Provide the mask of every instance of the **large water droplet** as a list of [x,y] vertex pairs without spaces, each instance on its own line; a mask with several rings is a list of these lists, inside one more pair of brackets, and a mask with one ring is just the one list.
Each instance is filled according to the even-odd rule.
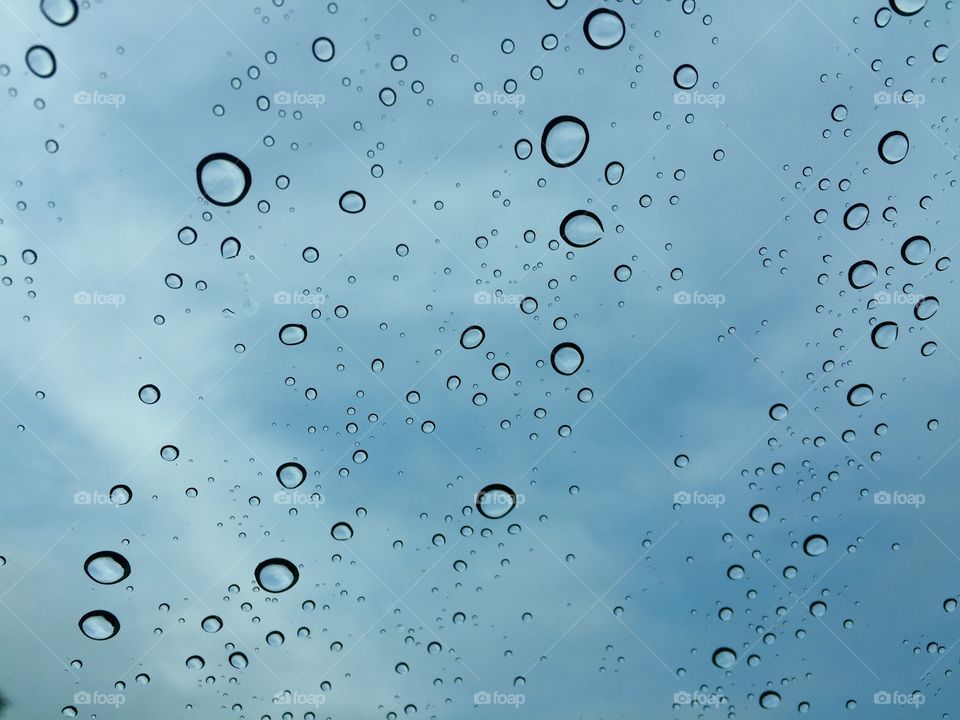
[[911,16],[921,11],[925,6],[927,0],[890,0],[890,7],[897,13],[904,16]]
[[601,8],[590,12],[583,23],[583,31],[587,40],[594,48],[606,50],[618,46],[625,36],[625,26],[622,17],[617,13],[609,9]]
[[243,652],[234,652],[229,656],[228,660],[231,666],[237,669],[245,669],[248,665],[248,658]]
[[121,554],[111,551],[102,551],[90,555],[86,561],[84,567],[86,574],[97,583],[109,585],[120,582],[130,575],[131,569],[129,562]]
[[560,235],[565,242],[574,247],[587,247],[597,242],[601,239],[604,228],[598,216],[588,210],[576,210],[565,216],[560,225]]
[[888,349],[895,343],[898,337],[898,326],[896,322],[890,321],[886,321],[878,324],[873,330],[871,336],[872,341],[875,347],[879,349]]
[[676,68],[674,75],[674,82],[677,87],[684,90],[689,90],[696,86],[699,77],[698,72],[694,66],[689,64],[683,64]]
[[774,691],[766,691],[760,695],[759,702],[760,706],[765,709],[772,709],[778,707],[781,701],[780,695]]
[[546,126],[541,137],[541,151],[545,160],[555,167],[564,168],[573,165],[582,157],[586,150],[589,142],[589,132],[585,123],[578,118],[568,115],[554,117]]
[[856,263],[851,266],[848,272],[848,279],[851,286],[856,289],[861,289],[867,287],[877,280],[878,274],[878,270],[875,264],[867,259]]
[[873,397],[873,390],[871,386],[867,384],[859,384],[850,389],[847,396],[848,403],[852,406],[857,407],[864,405],[870,401]]
[[474,349],[482,343],[485,337],[485,332],[480,326],[474,325],[464,330],[461,336],[460,341],[461,346],[465,349]]
[[78,12],[78,8],[76,0],[41,0],[40,9],[46,18],[52,23],[59,26],[64,26],[68,25],[76,19]]
[[517,494],[509,487],[498,482],[485,487],[477,493],[475,505],[479,512],[488,519],[498,519],[502,518],[511,512],[517,504]]
[[712,658],[713,663],[716,667],[724,669],[732,667],[738,658],[734,650],[725,647],[721,647],[714,652]]
[[878,145],[878,151],[882,160],[888,164],[895,164],[900,162],[907,156],[909,149],[909,140],[906,134],[900,131],[892,131],[883,136]]
[[161,395],[159,390],[154,384],[146,384],[139,389],[138,394],[139,399],[145,404],[151,405],[157,403],[159,400]]
[[120,630],[120,625],[119,621],[113,613],[105,610],[96,610],[87,613],[81,617],[78,624],[83,634],[87,637],[91,639],[100,641],[109,639],[115,636]]
[[917,319],[923,321],[927,320],[933,317],[939,308],[939,302],[937,298],[933,296],[927,296],[920,300],[914,307],[914,314]]
[[857,230],[863,227],[866,223],[869,217],[869,209],[867,205],[863,203],[855,203],[845,212],[843,221],[848,230]]
[[826,552],[828,545],[828,539],[824,536],[817,533],[806,538],[803,545],[804,552],[809,556],[813,557],[821,555]]
[[293,563],[283,558],[272,558],[262,562],[255,568],[255,578],[259,586],[264,590],[270,593],[281,593],[291,588],[299,580],[299,572]]
[[343,193],[339,200],[339,205],[342,210],[349,214],[356,214],[361,212],[365,209],[366,203],[365,197],[359,192],[351,190]]
[[912,265],[918,265],[927,260],[931,252],[931,245],[928,239],[922,236],[914,236],[905,241],[901,248],[901,256],[904,261]]
[[351,524],[344,522],[337,522],[331,529],[331,535],[335,540],[345,541],[351,539],[353,536],[353,530]]
[[312,47],[312,51],[314,56],[318,61],[325,62],[332,60],[335,54],[335,46],[332,40],[326,37],[319,37],[314,40]]
[[551,353],[551,363],[555,371],[562,375],[568,376],[577,372],[582,365],[584,358],[582,351],[576,344],[569,342],[565,342],[557,345]]
[[57,66],[56,60],[54,54],[47,47],[40,45],[34,45],[27,50],[25,57],[26,64],[31,72],[38,77],[43,78],[49,78],[55,74]]
[[769,508],[763,504],[757,504],[752,507],[749,512],[749,516],[754,522],[759,523],[766,522],[769,517]]
[[291,346],[303,343],[307,337],[307,330],[305,326],[301,324],[286,324],[281,329],[279,333],[280,342],[285,345]]
[[604,174],[606,182],[611,186],[615,186],[622,180],[624,172],[624,168],[623,164],[617,161],[613,161],[606,166]]
[[219,152],[208,155],[199,162],[196,169],[197,184],[204,198],[215,205],[222,206],[231,206],[240,202],[246,195],[250,188],[252,181],[251,173],[247,165],[237,157],[228,153]]
[[201,626],[204,631],[208,633],[217,633],[223,626],[223,622],[221,618],[215,615],[211,615],[204,618],[201,623]]
[[301,485],[306,480],[306,470],[303,465],[296,462],[287,462],[278,467],[276,472],[276,476],[281,485],[288,489],[293,489]]

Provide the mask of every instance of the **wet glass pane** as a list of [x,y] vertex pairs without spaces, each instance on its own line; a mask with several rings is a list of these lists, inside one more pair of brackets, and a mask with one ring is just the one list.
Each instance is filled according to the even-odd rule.
[[0,454],[4,466],[0,529],[0,717],[163,718],[723,718],[880,716],[890,708],[945,719],[955,714],[960,556],[956,380],[960,345],[951,257],[957,252],[958,97],[952,73],[958,31],[953,0],[593,0],[339,0],[209,0],[127,4],[111,0],[28,0],[0,4],[0,324]]

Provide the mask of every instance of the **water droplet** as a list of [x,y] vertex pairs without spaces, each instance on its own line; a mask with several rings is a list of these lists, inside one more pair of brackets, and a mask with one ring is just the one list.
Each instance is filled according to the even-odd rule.
[[892,131],[883,136],[878,145],[878,151],[881,158],[886,164],[895,164],[900,162],[907,156],[909,149],[909,140],[906,134],[900,131]]
[[603,225],[598,216],[588,210],[576,210],[565,216],[560,225],[560,234],[563,240],[571,246],[580,248],[592,245],[600,240],[604,230]]
[[231,259],[235,258],[239,255],[241,248],[240,242],[234,237],[229,237],[221,242],[220,250],[222,258],[227,259]]
[[111,488],[109,495],[110,501],[118,505],[126,505],[132,498],[132,491],[127,485],[120,484]]
[[307,474],[304,466],[296,462],[291,461],[283,464],[278,467],[276,471],[276,476],[281,485],[288,489],[293,489],[300,486],[305,480]]
[[685,90],[689,90],[696,86],[698,79],[698,72],[694,66],[689,64],[683,64],[676,68],[673,79],[676,87]]
[[679,468],[686,467],[689,463],[689,457],[684,454],[680,454],[674,457],[674,465]]
[[809,556],[813,557],[821,555],[826,552],[828,545],[828,541],[825,536],[818,534],[808,536],[803,544],[803,551]]
[[245,669],[248,665],[248,660],[246,655],[241,652],[235,652],[230,654],[228,659],[231,666],[237,669]]
[[464,330],[460,339],[460,343],[463,348],[468,350],[477,348],[483,341],[485,337],[485,331],[479,326],[473,325]]
[[863,203],[858,203],[853,205],[845,212],[843,221],[847,229],[854,231],[863,227],[866,223],[869,217],[869,209],[867,205]]
[[928,239],[922,236],[913,236],[904,242],[901,248],[901,256],[904,261],[912,265],[918,265],[927,260],[931,252],[931,245]]
[[585,152],[589,141],[589,132],[585,123],[578,118],[568,115],[563,115],[554,118],[546,126],[541,137],[541,151],[545,160],[553,166],[561,168],[569,167],[579,161]]
[[787,406],[781,403],[776,403],[769,410],[769,415],[772,420],[777,421],[781,421],[787,417],[789,411]]
[[925,6],[927,0],[890,0],[890,7],[898,14],[904,16],[910,16],[919,13]]
[[873,330],[871,336],[872,341],[875,347],[879,349],[888,349],[895,343],[898,337],[898,326],[896,322],[890,321],[885,321],[877,325]]
[[342,541],[350,540],[353,536],[354,532],[352,526],[345,522],[337,522],[331,529],[331,535],[334,539]]
[[614,186],[618,184],[622,180],[624,172],[624,166],[619,161],[612,161],[606,167],[604,173],[605,180],[609,185]]
[[335,46],[332,40],[326,37],[317,37],[312,44],[312,52],[315,58],[321,62],[328,62],[333,59],[335,52]]
[[853,264],[848,271],[848,279],[851,286],[856,289],[860,289],[870,286],[878,277],[878,269],[872,261],[864,260]]
[[617,281],[621,282],[625,282],[629,280],[632,275],[632,270],[629,266],[624,264],[616,267],[614,271],[614,276]]
[[204,668],[205,662],[202,657],[195,655],[187,658],[186,663],[185,662],[187,668],[193,670],[198,670]]
[[365,209],[366,203],[365,196],[356,191],[351,190],[343,193],[339,200],[339,205],[342,210],[349,214],[356,214],[361,212]]
[[52,23],[59,26],[66,26],[73,22],[76,18],[78,13],[78,8],[76,0],[41,0],[40,9],[44,16]]
[[778,707],[781,701],[780,695],[774,691],[766,691],[760,695],[759,702],[760,706],[765,709],[770,709]]
[[131,569],[129,562],[121,554],[111,551],[102,551],[90,555],[84,565],[85,573],[95,582],[106,585],[116,584],[129,576]]
[[769,508],[763,504],[757,504],[752,507],[749,512],[749,516],[754,522],[759,523],[766,522],[769,517]]
[[719,668],[726,669],[732,667],[735,663],[738,657],[733,649],[722,647],[713,652],[712,661],[715,666]]
[[604,50],[613,48],[621,43],[625,35],[625,26],[622,17],[617,13],[609,9],[601,8],[589,13],[583,23],[583,32],[589,44],[595,48]]
[[83,634],[87,637],[94,640],[100,641],[109,639],[115,636],[120,630],[120,623],[114,614],[105,610],[95,610],[87,613],[81,617],[78,624]]
[[264,590],[270,593],[280,593],[286,591],[296,584],[299,578],[299,572],[293,563],[283,558],[272,558],[262,562],[255,568],[255,578],[259,586]]
[[551,352],[551,363],[555,371],[562,375],[568,376],[577,372],[583,364],[584,358],[582,351],[576,344],[569,342],[565,342],[557,345]]
[[34,45],[27,50],[25,57],[26,64],[31,72],[38,77],[43,78],[49,78],[55,74],[57,66],[56,60],[54,54],[47,47],[40,45]]
[[871,386],[867,384],[858,384],[849,391],[847,396],[848,402],[851,406],[857,407],[867,404],[873,397],[873,390]]
[[201,623],[201,626],[204,631],[208,633],[217,633],[223,626],[223,621],[219,616],[211,615],[204,618]]
[[161,397],[159,389],[154,385],[150,384],[146,384],[139,389],[138,394],[139,399],[145,404],[151,405],[157,403]]
[[307,337],[307,330],[305,326],[301,324],[286,324],[280,329],[279,336],[280,342],[285,345],[292,346],[303,343]]
[[489,519],[498,519],[502,518],[511,512],[517,504],[517,495],[510,487],[499,483],[494,483],[483,488],[477,493],[475,505],[481,515]]
[[927,320],[933,317],[939,308],[939,302],[937,298],[933,296],[927,296],[920,300],[914,307],[914,314],[917,319],[923,321]]
[[250,188],[252,181],[251,173],[247,165],[238,158],[228,153],[212,153],[201,160],[196,169],[196,179],[203,198],[218,206],[233,206],[240,202],[246,195]]
[[161,448],[160,455],[163,460],[168,461],[175,461],[179,456],[179,450],[176,446],[170,445],[166,445]]

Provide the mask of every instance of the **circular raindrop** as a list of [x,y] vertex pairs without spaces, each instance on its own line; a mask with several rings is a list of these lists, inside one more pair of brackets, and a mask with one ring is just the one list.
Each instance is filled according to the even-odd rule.
[[288,462],[279,466],[276,471],[276,476],[281,485],[288,489],[293,489],[300,486],[305,480],[307,474],[304,466],[296,462]]
[[485,332],[480,326],[474,325],[464,330],[460,339],[460,343],[463,348],[468,350],[477,348],[482,343],[485,338]]
[[769,411],[769,415],[772,420],[777,421],[781,421],[787,417],[789,411],[786,405],[780,403],[772,405]]
[[722,669],[727,669],[733,666],[737,660],[737,656],[734,650],[725,647],[721,647],[714,652],[712,657],[712,661],[715,666]]
[[926,261],[931,253],[931,244],[927,238],[922,236],[914,236],[905,241],[901,248],[901,256],[906,263],[913,265],[918,265]]
[[933,317],[939,308],[939,302],[937,298],[933,296],[928,296],[921,299],[914,307],[914,314],[917,320],[924,321]]
[[613,161],[608,164],[605,169],[604,174],[605,179],[608,185],[615,186],[622,180],[624,173],[624,168],[623,164],[617,161]]
[[118,505],[124,505],[130,502],[132,498],[132,491],[127,485],[120,484],[111,488],[109,495],[110,501]]
[[898,337],[898,326],[896,322],[890,321],[886,321],[880,323],[873,328],[871,335],[871,339],[875,347],[879,349],[889,349],[896,341]]
[[88,638],[99,641],[107,640],[115,636],[120,631],[120,625],[119,621],[113,613],[105,610],[96,610],[87,613],[80,618],[78,625],[81,631]]
[[48,78],[54,75],[56,71],[57,65],[55,57],[51,50],[44,46],[40,45],[33,45],[26,52],[25,59],[28,69],[36,76],[42,78]]
[[673,78],[675,86],[683,90],[689,90],[696,86],[699,77],[698,72],[694,66],[689,64],[683,64],[676,68]]
[[863,203],[858,203],[853,205],[845,212],[843,221],[846,228],[853,231],[858,230],[865,225],[869,217],[869,209],[867,205]]
[[769,517],[769,508],[763,504],[757,504],[750,509],[749,514],[750,519],[757,523],[762,523],[767,521]]
[[154,384],[146,384],[139,389],[138,394],[139,399],[145,404],[151,405],[157,403],[160,398],[160,391]]
[[580,348],[576,344],[569,342],[565,342],[557,345],[551,352],[551,363],[555,371],[562,375],[568,376],[577,372],[583,364],[584,356]]
[[604,228],[598,216],[588,210],[576,210],[565,216],[560,225],[560,234],[562,239],[571,246],[580,248],[592,245],[601,239]]
[[201,626],[204,631],[208,633],[217,633],[223,626],[223,621],[219,616],[211,615],[204,618],[201,623]]
[[878,270],[875,264],[871,261],[867,260],[863,260],[852,265],[848,271],[848,279],[851,286],[856,289],[861,289],[867,287],[877,280],[878,276]]
[[118,583],[130,576],[131,568],[129,562],[121,554],[111,551],[102,551],[90,555],[84,565],[84,569],[89,578],[100,584],[109,585]]
[[904,16],[910,16],[919,13],[925,6],[927,0],[890,0],[890,7],[898,14]]
[[78,8],[76,0],[41,0],[40,9],[44,16],[52,23],[58,26],[66,26],[73,22],[76,18],[78,13]]
[[255,568],[255,578],[259,586],[268,593],[280,593],[286,591],[296,584],[299,578],[299,572],[293,563],[283,558],[272,558],[262,562]]
[[352,527],[349,523],[343,522],[337,522],[331,529],[331,536],[335,539],[341,541],[350,540],[353,536],[354,532]]
[[625,25],[621,16],[612,10],[601,8],[589,13],[583,23],[583,32],[589,44],[595,48],[605,50],[614,48],[621,43],[625,35]]
[[867,384],[859,384],[850,389],[847,396],[848,403],[852,406],[857,407],[864,405],[870,401],[873,397],[873,390],[871,386]]
[[813,557],[821,555],[826,552],[828,545],[828,539],[824,536],[817,533],[806,538],[803,545],[804,552],[809,556]]
[[241,245],[238,239],[234,237],[229,237],[221,242],[220,250],[222,258],[227,259],[232,259],[237,257],[240,253]]
[[301,324],[286,324],[280,329],[279,336],[280,342],[285,345],[292,346],[301,344],[307,339],[307,330],[305,326]]
[[511,488],[503,484],[495,483],[485,487],[477,493],[475,505],[478,511],[485,517],[489,519],[498,519],[502,518],[511,512],[517,504],[517,495]]
[[888,164],[896,164],[903,160],[907,155],[909,150],[909,140],[906,134],[900,131],[892,131],[883,136],[878,145],[878,152],[882,160]]
[[326,37],[317,37],[312,44],[312,51],[315,58],[321,62],[328,62],[333,59],[335,52],[335,46],[332,40]]
[[766,691],[760,695],[759,702],[760,706],[765,709],[772,709],[778,707],[781,701],[780,695],[774,691]]
[[201,193],[206,200],[218,206],[233,206],[240,202],[246,195],[252,183],[252,176],[249,168],[242,160],[228,153],[219,152],[207,156],[198,163],[196,170],[196,178]]
[[579,161],[586,151],[589,140],[589,132],[585,123],[578,118],[568,115],[563,115],[554,118],[545,126],[541,139],[541,151],[545,160],[553,166],[561,168],[569,167]]
[[350,190],[343,193],[339,199],[339,205],[342,210],[349,214],[356,214],[361,212],[365,209],[366,203],[365,197],[360,192]]
[[228,660],[231,666],[237,669],[245,669],[248,665],[248,658],[243,652],[234,652],[229,656]]

